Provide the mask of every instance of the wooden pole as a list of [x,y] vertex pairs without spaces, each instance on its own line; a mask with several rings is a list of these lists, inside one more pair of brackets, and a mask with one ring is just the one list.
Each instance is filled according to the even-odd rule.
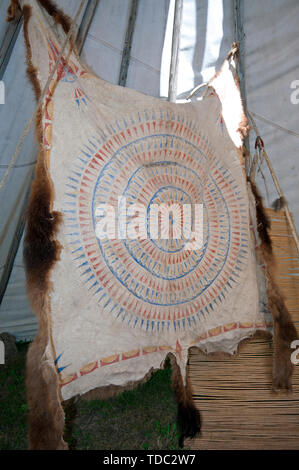
[[17,223],[15,231],[11,242],[6,260],[4,266],[3,273],[1,277],[0,288],[0,305],[1,305],[11,274],[13,268],[14,262],[20,243],[24,230],[26,218],[26,213],[28,201],[30,193],[31,183],[33,175],[33,169],[31,170],[28,178],[24,185],[26,193],[23,200],[22,207],[19,219]]
[[79,54],[80,56],[87,35],[93,18],[99,2],[99,0],[88,0],[82,20],[79,28],[78,31],[76,39],[76,47]]
[[175,0],[174,20],[173,25],[172,45],[171,56],[170,70],[169,79],[169,86],[168,101],[172,102],[176,102],[177,92],[177,81],[178,73],[179,53],[180,39],[180,35],[182,20],[183,4],[183,0]]
[[[245,52],[245,44],[244,21],[244,0],[234,0],[234,20],[235,40],[239,46],[238,74],[239,78],[241,95],[245,114],[247,114],[247,96],[246,91],[245,68],[244,60]],[[245,161],[245,167],[248,175],[250,170],[250,157],[247,157]],[[245,146],[247,150],[250,156],[250,150],[249,137],[245,137]]]
[[0,80],[2,80],[6,68],[9,61],[17,38],[21,27],[23,18],[20,14],[14,21],[7,24],[6,30],[3,41],[0,47]]
[[[0,306],[3,299],[9,280],[13,267],[14,262],[25,227],[26,215],[26,211],[30,193],[30,184],[32,180],[33,170],[27,183],[26,192],[23,203],[20,218],[17,224],[16,228],[9,250],[2,275],[0,281]],[[77,33],[76,42],[79,46],[78,52],[80,53],[84,44],[92,19],[91,12],[94,14],[99,0],[89,0],[79,28]],[[21,18],[18,24],[18,31],[15,27],[14,32],[15,37],[13,45],[14,44],[19,32],[21,23]],[[9,56],[6,60],[6,65],[12,52],[13,46],[10,46],[9,52]],[[12,32],[10,34],[12,37]]]
[[[263,155],[267,164],[274,184],[278,193],[279,197],[284,199],[285,202],[284,209],[290,228],[293,237],[295,242],[298,253],[299,253],[299,241],[295,226],[293,220],[292,216],[282,190],[279,183],[273,167],[268,155],[264,147],[262,149]],[[257,137],[261,138],[254,119],[249,111],[248,113]]]
[[275,186],[277,190],[279,197],[284,199],[285,202],[284,209],[290,228],[293,237],[295,242],[298,253],[299,255],[299,241],[295,226],[293,220],[292,216],[285,198],[277,178],[270,160],[266,151],[263,148],[263,155],[266,161],[271,175]]
[[127,29],[125,39],[120,70],[119,79],[118,84],[125,87],[126,85],[127,77],[129,66],[131,50],[136,19],[137,15],[138,5],[138,0],[131,0],[130,12]]

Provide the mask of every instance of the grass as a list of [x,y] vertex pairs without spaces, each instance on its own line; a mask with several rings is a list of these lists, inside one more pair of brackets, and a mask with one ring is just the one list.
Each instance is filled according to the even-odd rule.
[[18,358],[8,366],[0,365],[0,450],[27,449],[27,422],[28,408],[26,402],[26,395],[24,375],[25,367],[25,359],[28,345],[24,343],[18,343]]
[[[79,397],[72,400],[65,408],[66,416],[66,423],[65,438],[71,449],[84,450],[139,450],[178,450],[178,431],[176,425],[176,404],[171,385],[171,370],[168,363],[164,370],[160,370],[154,373],[146,383],[138,386],[133,390],[125,392],[118,396],[104,401],[100,400],[86,401]],[[28,343],[18,343],[18,359],[13,363],[6,366],[0,366],[0,450],[27,449],[27,426],[28,408],[26,402],[25,377],[25,361]]]

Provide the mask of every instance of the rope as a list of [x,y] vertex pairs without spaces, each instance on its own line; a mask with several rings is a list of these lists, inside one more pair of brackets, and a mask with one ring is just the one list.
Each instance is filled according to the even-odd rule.
[[273,126],[274,127],[296,137],[299,137],[299,133],[296,132],[283,127],[268,119],[252,111],[250,111],[251,114],[257,118]]
[[208,82],[205,82],[197,86],[191,91],[187,97],[187,100],[191,99],[197,92],[200,89],[206,86],[208,86]]
[[[277,191],[280,198],[282,198],[286,201],[286,199],[280,186],[273,167],[266,151],[264,147],[264,144],[261,138],[255,122],[251,114],[247,109],[247,113],[252,123],[252,125],[257,136],[256,144],[260,149],[263,156],[267,164],[273,181]],[[284,209],[291,231],[292,235],[294,239],[298,253],[299,253],[299,240],[293,220],[287,202],[285,203]]]
[[75,27],[76,23],[84,4],[86,0],[81,0],[81,3],[73,20],[70,28],[67,34],[63,45],[59,55],[54,66],[53,70],[48,78],[47,82],[36,105],[33,113],[27,124],[14,153],[10,161],[10,163],[0,183],[0,192],[1,192],[10,173],[12,168],[14,167],[21,150],[21,149],[33,123],[35,116],[39,109],[45,96],[56,71],[61,58],[66,48]]

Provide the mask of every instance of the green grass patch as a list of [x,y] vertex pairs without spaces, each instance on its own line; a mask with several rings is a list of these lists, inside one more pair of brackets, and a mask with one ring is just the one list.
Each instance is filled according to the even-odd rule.
[[0,450],[23,449],[27,449],[27,423],[28,407],[26,401],[25,378],[25,361],[28,344],[24,343],[18,343],[18,357],[14,362],[9,365],[0,365]]
[[[178,442],[178,431],[176,425],[176,404],[173,392],[171,388],[171,370],[169,362],[165,368],[154,373],[146,383],[138,386],[133,390],[125,392],[116,397],[105,400],[86,401],[79,397],[74,400],[72,406],[66,407],[66,439],[70,448],[89,450],[136,450],[172,450],[179,449]],[[27,426],[28,408],[26,402],[25,377],[25,362],[28,343],[18,343],[18,359],[13,363],[6,366],[0,366],[0,449],[27,449]]]

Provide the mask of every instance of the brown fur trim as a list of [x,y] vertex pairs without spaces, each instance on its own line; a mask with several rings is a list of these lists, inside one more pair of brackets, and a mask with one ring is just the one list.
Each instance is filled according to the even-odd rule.
[[272,203],[272,207],[276,212],[282,210],[286,205],[286,201],[284,197],[283,196],[278,198]]
[[[240,135],[242,141],[242,145],[241,150],[245,149],[245,140],[249,135],[251,127],[248,119],[245,113],[243,100],[242,99],[239,77],[237,72],[233,71],[233,74],[236,86],[238,90],[240,95],[240,99],[242,103],[242,114],[241,119],[239,123],[237,131]],[[234,42],[229,53],[227,55],[226,59],[228,62],[233,58],[235,58],[237,66],[238,67],[239,62],[240,58],[239,45],[237,42]],[[208,82],[208,86],[213,87],[213,80],[220,75],[223,67],[223,65],[214,75]],[[246,156],[243,152],[244,158]]]
[[[237,72],[234,76],[235,83],[240,95],[240,97],[242,104],[242,109],[243,113],[239,124],[238,131],[241,136],[243,143],[243,147],[245,147],[245,140],[249,135],[249,134],[251,127],[249,123],[249,121],[246,114],[245,113],[244,105],[242,97],[240,82],[238,73]],[[240,57],[239,44],[237,43],[233,43],[232,46],[231,50],[227,57],[227,61],[228,60],[234,55],[236,59],[237,67],[239,67]]]
[[292,388],[291,381],[294,366],[291,361],[291,345],[292,341],[298,338],[298,335],[290,314],[285,304],[284,298],[275,280],[274,274],[275,272],[275,263],[269,231],[270,224],[265,212],[261,195],[253,181],[249,179],[256,202],[256,209],[258,229],[261,242],[259,250],[260,257],[266,267],[266,277],[267,285],[266,290],[269,310],[272,314],[274,323],[274,350],[273,373],[273,390],[284,389],[290,390]]
[[237,130],[242,137],[243,143],[245,140],[247,136],[248,138],[251,127],[250,127],[248,119],[245,114],[242,117]]
[[178,406],[177,418],[178,426],[180,431],[179,446],[184,447],[184,438],[193,438],[200,434],[200,429],[201,423],[200,414],[193,401],[193,398],[191,384],[188,377],[188,373],[186,373],[186,385],[184,385],[180,369],[173,355],[171,356],[172,374],[172,385],[176,398]]
[[238,41],[232,43],[231,48],[226,57],[227,58],[225,59],[229,61],[232,57],[236,57],[238,61],[240,60],[240,56],[239,43]]
[[[27,397],[29,408],[29,449],[66,449],[67,447],[63,440],[64,420],[64,413],[62,407],[57,373],[53,365],[46,360],[46,349],[51,342],[48,295],[50,288],[49,274],[52,267],[59,257],[59,246],[55,240],[55,235],[61,216],[57,213],[52,213],[52,206],[53,194],[51,182],[48,175],[46,158],[42,143],[42,127],[41,123],[42,113],[41,108],[36,117],[36,136],[39,146],[38,159],[28,207],[24,251],[28,296],[32,307],[39,320],[39,328],[38,335],[28,350],[26,372]],[[26,50],[27,72],[35,93],[36,99],[39,99],[41,92],[40,84],[37,77],[37,71],[32,62],[31,50],[28,33],[28,25],[31,15],[31,8],[27,5],[23,6],[24,23],[24,34]]]
[[272,254],[272,243],[271,239],[269,235],[270,223],[265,211],[262,198],[259,192],[255,183],[250,179],[249,179],[251,187],[256,203],[257,227],[258,231],[262,244],[264,251],[266,248],[268,255]]
[[55,3],[51,0],[38,0],[38,2],[47,12],[50,16],[52,16],[56,23],[61,25],[65,33],[67,34],[69,30],[71,25],[71,21],[70,17],[65,14],[62,10],[57,7]]
[[[67,15],[51,0],[36,0],[47,12],[54,20],[56,24],[60,24],[62,26],[63,30],[67,35],[71,26],[71,18]],[[6,21],[10,22],[14,20],[17,16],[17,12],[21,10],[19,0],[10,0],[10,5],[8,8]],[[28,5],[23,6],[28,8]],[[24,7],[23,10],[24,12]]]
[[7,13],[6,21],[9,22],[14,21],[16,18],[18,14],[18,11],[20,11],[19,0],[10,0],[10,4],[8,8]]
[[[61,25],[65,33],[67,34],[70,28],[71,24],[71,18],[67,15],[51,0],[37,0],[38,3],[46,10],[49,15],[53,17],[53,18],[56,23]],[[19,0],[10,0],[10,5],[8,8],[6,21],[12,21],[16,18],[18,10],[20,10]]]
[[[35,178],[31,190],[31,194],[27,214],[27,219],[26,234],[24,248],[24,256],[27,275],[31,284],[39,287],[44,293],[48,287],[48,273],[59,256],[59,247],[54,237],[61,219],[61,214],[51,211],[51,207],[53,196],[52,186],[48,174],[44,150],[42,144],[43,133],[41,124],[42,116],[42,109],[40,109],[36,117],[36,136],[39,146],[39,151],[35,173]],[[39,81],[37,77],[37,69],[33,66],[28,33],[28,24],[31,14],[31,8],[25,5],[23,9],[24,21],[24,34],[26,49],[27,74],[35,93],[36,100],[38,100],[41,94],[41,89]]]
[[27,355],[26,376],[27,400],[29,408],[29,450],[61,450],[68,449],[62,437],[64,429],[64,414],[61,406],[58,392],[57,373],[47,362],[44,357],[45,348],[47,346],[44,335],[47,325],[40,317],[39,328],[39,333],[30,347]]
[[273,316],[274,324],[274,353],[273,376],[273,386],[274,390],[284,389],[291,390],[292,386],[291,379],[294,367],[291,361],[291,355],[292,351],[291,346],[292,341],[298,338],[297,332],[292,320],[291,316],[287,308],[283,297],[276,282],[274,280],[271,272],[268,279],[267,287],[268,307]]

